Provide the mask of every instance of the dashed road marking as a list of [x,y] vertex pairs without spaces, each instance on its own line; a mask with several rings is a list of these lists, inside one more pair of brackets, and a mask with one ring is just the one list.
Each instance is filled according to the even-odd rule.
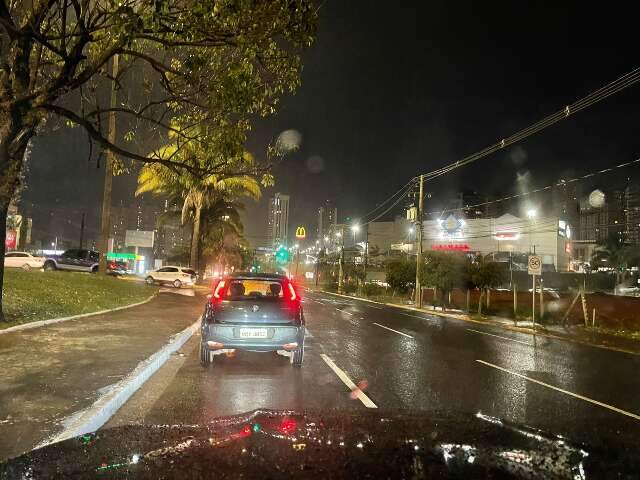
[[339,311],[345,313],[349,315],[353,315],[353,313],[349,312],[348,311],[337,308],[335,308]]
[[391,328],[377,323],[373,321],[373,325],[380,327],[393,332],[404,336],[410,338],[415,338],[412,336],[407,334]]
[[368,408],[378,408],[376,404],[358,387],[354,383],[343,370],[338,367],[326,354],[319,354],[325,362],[340,379],[351,391],[356,393],[356,397]]
[[605,403],[569,391],[532,378],[513,371],[485,361],[476,359],[478,360],[475,361],[489,367],[494,368],[529,381],[548,388],[582,400],[602,407],[615,412],[635,419],[640,421],[640,415],[635,414]]
[[529,346],[534,347],[535,345],[515,339],[494,334],[473,329],[466,329],[467,331],[490,336],[510,341],[518,343]]

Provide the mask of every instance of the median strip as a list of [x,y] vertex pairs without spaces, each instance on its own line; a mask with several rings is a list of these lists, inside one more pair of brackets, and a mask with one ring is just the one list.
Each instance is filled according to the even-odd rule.
[[130,374],[111,388],[88,408],[70,416],[62,423],[66,426],[63,431],[39,444],[37,448],[95,431],[104,425],[150,377],[166,363],[172,354],[177,351],[198,331],[200,324],[200,318],[194,323],[173,337],[170,342],[148,358],[140,363]]
[[52,319],[31,322],[18,325],[0,330],[0,335],[13,332],[26,330],[63,322],[104,314],[126,309],[131,308],[145,304],[152,300],[157,294],[153,294],[143,301],[110,309],[103,310],[70,316]]

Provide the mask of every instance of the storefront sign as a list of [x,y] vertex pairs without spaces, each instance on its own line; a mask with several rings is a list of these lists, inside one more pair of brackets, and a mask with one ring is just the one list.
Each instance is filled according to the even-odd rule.
[[496,232],[494,235],[494,239],[495,239],[499,241],[514,241],[519,239],[520,237],[520,233],[516,232],[509,231],[506,231],[502,232]]
[[5,243],[5,249],[10,250],[12,250],[16,248],[17,242],[17,231],[13,230],[7,230],[6,232]]
[[466,251],[470,250],[470,248],[468,244],[460,244],[456,243],[454,244],[433,244],[431,247],[432,250],[457,251]]

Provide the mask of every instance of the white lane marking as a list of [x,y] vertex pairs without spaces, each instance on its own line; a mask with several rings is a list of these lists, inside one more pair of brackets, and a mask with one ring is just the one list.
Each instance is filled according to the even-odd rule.
[[486,332],[481,331],[473,329],[466,329],[467,331],[490,336],[514,342],[529,346],[534,346],[533,344],[514,339],[513,338],[505,337]]
[[324,303],[320,301],[316,300],[312,298],[306,297],[306,299],[304,300],[309,300],[313,302],[315,302],[319,304],[324,305]]
[[353,313],[349,312],[348,311],[337,308],[335,308],[339,311],[340,311],[349,315],[353,315]]
[[325,362],[348,388],[353,392],[357,392],[357,398],[368,408],[378,408],[376,404],[361,390],[357,387],[344,371],[339,368],[326,354],[319,354]]
[[382,307],[370,304],[367,304],[367,307],[377,309],[382,309],[385,307]]
[[407,334],[393,329],[383,325],[373,322],[373,325],[383,328],[396,333],[410,338],[415,338],[412,336]]
[[593,399],[557,387],[521,374],[485,361],[476,359],[476,361],[487,366],[497,369],[532,382],[582,400],[602,407],[621,414],[635,419],[640,421],[640,415],[635,414]]

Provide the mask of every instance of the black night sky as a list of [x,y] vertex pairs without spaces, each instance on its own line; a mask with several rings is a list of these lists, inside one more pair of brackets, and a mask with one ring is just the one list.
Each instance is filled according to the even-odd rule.
[[[266,234],[266,200],[275,190],[291,195],[291,225],[304,224],[314,230],[317,206],[327,198],[335,202],[341,217],[359,218],[418,173],[425,173],[478,150],[530,124],[638,67],[637,29],[625,4],[602,3],[592,12],[585,2],[389,2],[329,0],[322,3],[316,44],[305,54],[302,86],[296,95],[285,99],[277,116],[255,123],[249,149],[264,157],[265,145],[285,129],[297,129],[303,136],[302,146],[276,169],[277,187],[265,191],[263,202],[249,207],[246,229],[252,243],[260,244]],[[501,196],[514,192],[516,175],[529,172],[532,187],[640,157],[640,85],[636,85],[521,143],[427,185],[435,203],[453,190],[468,189]],[[79,133],[60,132],[42,135],[34,146],[24,199],[34,203],[86,201],[98,223],[101,171],[86,165],[86,142]],[[119,179],[116,194],[126,201],[132,197],[134,178]],[[627,169],[623,174],[637,177],[638,169]]]

